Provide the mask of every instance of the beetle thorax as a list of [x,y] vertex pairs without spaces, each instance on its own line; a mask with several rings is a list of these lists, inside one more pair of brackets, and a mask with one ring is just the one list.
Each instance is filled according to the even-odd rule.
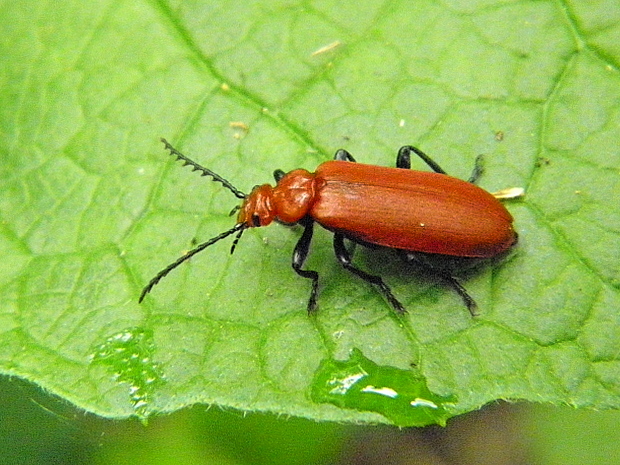
[[299,221],[307,215],[315,199],[316,185],[316,179],[314,174],[302,169],[298,169],[290,172],[283,176],[273,190],[272,198],[274,211],[276,218],[280,221],[286,223],[295,223]]
[[265,184],[255,187],[243,202],[237,218],[237,223],[243,223],[250,227],[266,226],[275,219],[285,223],[296,223],[307,215],[314,201],[316,189],[316,179],[314,175],[306,170],[300,169],[289,172],[283,176],[275,187]]

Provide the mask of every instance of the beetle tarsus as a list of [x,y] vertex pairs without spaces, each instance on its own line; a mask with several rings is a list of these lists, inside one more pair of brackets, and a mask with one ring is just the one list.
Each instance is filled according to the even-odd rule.
[[458,281],[458,280],[449,274],[448,273],[440,272],[439,274],[445,282],[451,286],[461,297],[467,308],[472,317],[478,316],[477,308],[477,304],[474,299],[470,296],[466,290]]
[[481,154],[476,157],[474,167],[471,175],[468,180],[469,183],[476,184],[479,179],[484,172],[484,155]]

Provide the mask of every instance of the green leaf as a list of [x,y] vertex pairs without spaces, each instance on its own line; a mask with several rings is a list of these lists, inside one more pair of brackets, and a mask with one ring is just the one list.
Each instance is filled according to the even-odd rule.
[[[348,399],[336,406],[313,395],[326,366],[338,367],[361,357],[379,374],[383,391],[402,392],[409,375],[437,399],[454,399],[449,416],[469,411],[497,399],[518,399],[601,408],[620,408],[620,210],[616,207],[620,191],[620,10],[616,2],[491,1],[293,2],[230,1],[225,3],[81,2],[42,3],[27,0],[3,5],[0,16],[4,29],[0,55],[0,372],[28,379],[87,410],[112,418],[168,412],[199,402],[252,411],[268,411],[323,420],[420,424],[405,401],[398,408]],[[357,266],[382,275],[409,312],[398,318],[373,287],[342,270],[333,256],[330,233],[317,228],[307,268],[320,272],[319,313],[312,319],[304,313],[311,284],[294,273],[289,262],[301,230],[278,225],[247,231],[231,257],[229,240],[219,242],[169,274],[139,306],[136,298],[151,276],[191,248],[233,226],[228,213],[239,202],[227,190],[171,160],[158,141],[163,136],[197,162],[224,176],[242,191],[271,180],[273,169],[314,168],[343,146],[361,162],[392,166],[399,146],[418,145],[450,173],[466,179],[478,154],[486,154],[487,166],[481,185],[490,191],[513,186],[526,187],[526,198],[509,204],[521,240],[509,256],[466,270],[460,279],[479,305],[480,315],[472,319],[451,289],[399,263],[390,251],[356,249]]]

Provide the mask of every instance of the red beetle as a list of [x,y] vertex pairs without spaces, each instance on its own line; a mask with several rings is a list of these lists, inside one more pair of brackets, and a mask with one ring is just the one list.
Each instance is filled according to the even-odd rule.
[[[142,291],[139,301],[169,272],[191,257],[219,240],[236,233],[236,237],[231,248],[232,253],[243,232],[248,228],[266,226],[275,220],[287,224],[299,223],[305,229],[293,252],[292,267],[299,276],[313,280],[307,310],[311,314],[317,307],[318,272],[302,268],[308,254],[315,221],[334,233],[334,248],[337,259],[348,270],[377,287],[398,313],[405,313],[405,309],[381,278],[363,271],[352,264],[352,256],[343,243],[345,238],[363,245],[383,246],[396,249],[407,260],[417,260],[415,253],[426,253],[460,257],[492,257],[509,249],[517,240],[512,216],[494,196],[474,184],[481,173],[480,156],[476,161],[474,172],[467,182],[447,175],[441,167],[420,150],[409,145],[399,149],[395,168],[358,164],[348,152],[341,149],[336,152],[335,160],[322,163],[313,173],[300,168],[285,174],[282,170],[275,170],[276,187],[266,184],[255,187],[248,196],[223,178],[186,157],[162,139],[169,152],[197,171],[221,183],[243,201],[234,227],[199,245],[159,272]],[[423,260],[418,262],[452,286],[463,299],[471,313],[475,314],[476,304],[456,279],[444,270],[433,267]],[[411,152],[423,159],[435,172],[414,171],[410,169]]]

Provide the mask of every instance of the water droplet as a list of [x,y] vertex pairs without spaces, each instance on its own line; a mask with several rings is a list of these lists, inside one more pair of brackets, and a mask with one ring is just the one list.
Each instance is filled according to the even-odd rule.
[[445,425],[447,419],[454,415],[451,410],[456,400],[454,396],[440,396],[431,392],[428,387],[424,376],[415,369],[405,370],[389,366],[381,366],[364,356],[360,350],[354,348],[348,360],[341,361],[329,359],[323,361],[316,373],[313,382],[311,396],[313,401],[319,403],[330,403],[342,408],[376,412],[384,416],[398,426],[422,426],[432,424]]

